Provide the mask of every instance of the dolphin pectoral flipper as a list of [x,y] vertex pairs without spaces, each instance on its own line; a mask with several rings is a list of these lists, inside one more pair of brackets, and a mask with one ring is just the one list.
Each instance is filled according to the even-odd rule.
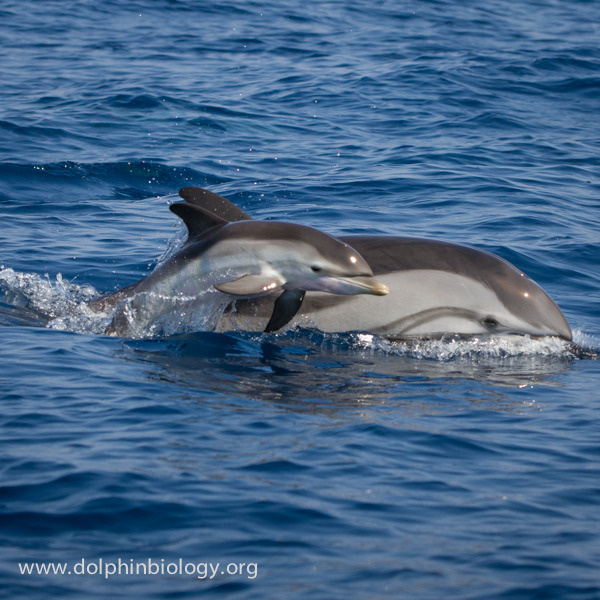
[[189,204],[202,208],[229,222],[248,220],[252,220],[251,217],[231,202],[216,193],[197,187],[184,187],[179,192],[179,196]]
[[203,234],[211,228],[224,226],[230,222],[209,211],[192,204],[180,203],[170,204],[169,209],[183,220],[188,230],[189,236],[189,240]]
[[295,315],[300,308],[304,298],[305,292],[301,290],[285,290],[275,301],[273,313],[264,331],[267,333],[278,330],[286,325]]
[[275,274],[246,274],[234,280],[222,283],[214,284],[214,288],[221,292],[233,295],[244,296],[249,296],[263,294],[276,290],[286,282]]

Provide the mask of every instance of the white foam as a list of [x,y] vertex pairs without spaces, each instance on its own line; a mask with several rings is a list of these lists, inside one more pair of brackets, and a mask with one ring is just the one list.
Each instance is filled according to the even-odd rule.
[[404,341],[395,341],[377,337],[370,334],[357,334],[357,344],[363,348],[384,352],[385,354],[446,361],[464,358],[483,357],[494,359],[521,356],[552,356],[572,354],[571,344],[563,340],[553,337],[532,338],[528,336],[512,335],[508,336],[478,336],[466,338],[457,336],[448,336],[442,339],[419,339]]

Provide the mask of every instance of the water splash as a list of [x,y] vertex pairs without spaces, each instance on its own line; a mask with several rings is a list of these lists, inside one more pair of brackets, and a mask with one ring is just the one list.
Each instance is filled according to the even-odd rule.
[[[165,297],[155,293],[149,292],[134,295],[119,302],[109,311],[110,321],[105,333],[112,336],[136,338],[155,338],[172,336],[193,332],[211,332],[216,328],[223,312],[229,303],[229,299],[215,290],[207,290],[198,296],[189,298],[179,297]],[[156,317],[152,306],[158,301],[163,307],[167,307],[165,313]]]
[[47,274],[43,276],[33,273],[19,273],[10,268],[0,267],[0,287],[4,290],[6,307],[21,309],[30,317],[30,323],[54,329],[79,333],[103,335],[123,335],[134,338],[155,338],[197,331],[212,331],[216,326],[220,317],[228,302],[221,293],[208,291],[199,298],[189,299],[188,305],[178,303],[182,298],[174,299],[174,310],[149,323],[140,317],[144,309],[144,296],[140,294],[123,300],[104,312],[93,311],[87,304],[101,295],[93,286],[85,284],[80,285],[65,281],[60,273],[52,281]]
[[107,316],[96,313],[87,306],[87,302],[98,296],[97,290],[88,284],[75,284],[64,280],[61,274],[57,274],[54,281],[46,274],[42,276],[35,273],[19,273],[10,268],[0,267],[0,285],[5,291],[5,299],[11,306],[20,308],[46,327],[83,333],[101,333],[106,329],[107,321]]
[[175,254],[184,244],[188,237],[188,232],[186,227],[181,223],[177,230],[176,234],[170,238],[165,249],[157,259],[156,266],[155,268],[160,266]]

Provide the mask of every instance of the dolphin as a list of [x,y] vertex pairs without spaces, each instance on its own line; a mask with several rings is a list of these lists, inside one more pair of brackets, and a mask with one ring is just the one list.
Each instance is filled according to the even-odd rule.
[[[434,240],[391,236],[341,236],[340,241],[350,245],[367,261],[377,279],[389,289],[389,294],[376,300],[367,295],[333,296],[314,291],[307,293],[290,321],[290,326],[314,327],[329,332],[364,331],[395,339],[426,338],[441,338],[448,334],[471,336],[494,334],[515,334],[535,336],[553,336],[572,341],[572,332],[560,309],[539,285],[507,261],[488,252],[463,245]],[[223,314],[217,326],[217,331],[241,330],[262,331],[270,317],[278,293],[273,293],[233,302]],[[250,220],[250,216],[224,198],[200,188],[181,189],[180,195],[189,204],[203,208],[233,222]]]
[[[110,294],[89,302],[88,307],[97,312],[106,312],[113,309],[112,319],[106,331],[109,335],[138,335],[165,315],[172,313],[185,313],[202,305],[229,304],[234,298],[253,298],[278,292],[278,298],[271,304],[270,315],[263,327],[264,331],[274,331],[286,325],[293,317],[300,306],[307,291],[344,295],[367,294],[382,296],[388,293],[387,287],[373,277],[372,270],[363,258],[347,244],[314,228],[296,224],[267,221],[255,221],[243,213],[245,219],[233,219],[240,214],[233,211],[225,204],[220,212],[214,201],[211,210],[189,203],[173,203],[169,208],[184,221],[189,235],[183,247],[146,277]],[[205,198],[214,196],[206,191]]]

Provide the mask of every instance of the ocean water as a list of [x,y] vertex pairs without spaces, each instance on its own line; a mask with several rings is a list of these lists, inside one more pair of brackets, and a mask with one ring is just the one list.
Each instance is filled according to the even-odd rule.
[[[3,0],[0,4],[0,494],[0,598],[94,598],[495,599],[600,599],[600,156],[600,3],[580,0],[366,2],[358,0],[252,2]],[[182,237],[182,227],[168,210],[180,187],[198,184],[225,196],[255,217],[313,225],[333,234],[370,233],[427,237],[467,244],[496,253],[532,276],[560,305],[574,332],[575,348],[556,340],[452,340],[401,345],[360,333],[333,335],[311,330],[265,335],[192,331],[176,336],[135,340],[102,336],[79,309],[81,302],[143,277]]]

